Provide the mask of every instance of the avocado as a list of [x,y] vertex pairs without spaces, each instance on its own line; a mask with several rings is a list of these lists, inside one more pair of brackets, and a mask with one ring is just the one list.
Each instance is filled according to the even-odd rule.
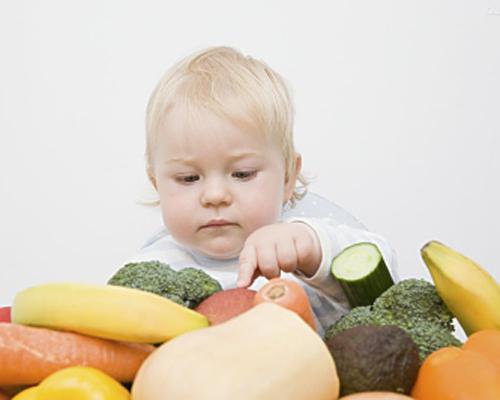
[[334,359],[341,384],[340,391],[341,396],[364,391],[389,391],[409,394],[415,382],[420,365],[418,348],[409,335],[402,329],[396,326],[389,325],[385,326],[361,325],[346,330],[329,338],[325,341]]

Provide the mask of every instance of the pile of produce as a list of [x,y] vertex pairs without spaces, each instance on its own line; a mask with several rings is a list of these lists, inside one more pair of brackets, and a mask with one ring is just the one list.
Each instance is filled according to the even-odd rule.
[[434,351],[447,346],[461,346],[461,342],[453,335],[454,327],[452,323],[453,316],[439,296],[434,286],[425,280],[407,279],[394,285],[380,295],[371,306],[356,307],[332,325],[325,334],[326,340],[348,329],[361,325],[397,326],[405,331],[417,345],[421,361]]
[[[257,291],[246,289],[222,289],[219,283],[203,271],[192,268],[177,271],[157,261],[127,264],[116,272],[106,285],[87,285],[75,283],[48,283],[25,289],[16,294],[12,307],[0,307],[0,399],[27,400],[87,399],[92,400],[234,399],[319,400],[405,400],[500,399],[500,287],[487,272],[471,260],[437,241],[422,247],[422,257],[431,274],[434,285],[424,280],[406,279],[395,283],[376,247],[368,243],[358,244],[347,249],[332,261],[332,276],[340,282],[353,309],[329,327],[324,337],[318,336],[312,308],[302,286],[290,280],[273,279]],[[455,317],[469,336],[464,344],[459,341],[452,330]]]

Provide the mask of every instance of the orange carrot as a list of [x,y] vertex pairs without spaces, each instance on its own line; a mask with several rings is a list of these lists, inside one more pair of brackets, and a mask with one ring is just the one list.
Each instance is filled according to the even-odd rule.
[[0,323],[0,385],[35,385],[52,373],[63,368],[76,365],[90,366],[101,370],[118,381],[129,382],[133,380],[140,366],[146,357],[154,350],[154,346],[145,344],[136,344],[113,341],[79,334],[25,326],[11,323]]
[[310,303],[304,288],[296,282],[279,278],[273,278],[262,287],[258,291],[254,298],[254,306],[263,302],[271,302],[284,307],[296,313],[314,330],[316,330],[316,324]]

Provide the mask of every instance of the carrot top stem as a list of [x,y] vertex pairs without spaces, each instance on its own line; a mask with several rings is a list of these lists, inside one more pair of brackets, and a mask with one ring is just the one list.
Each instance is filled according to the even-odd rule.
[[287,290],[286,286],[281,283],[276,283],[268,288],[268,289],[265,293],[266,297],[267,297],[272,300],[276,300],[286,295]]

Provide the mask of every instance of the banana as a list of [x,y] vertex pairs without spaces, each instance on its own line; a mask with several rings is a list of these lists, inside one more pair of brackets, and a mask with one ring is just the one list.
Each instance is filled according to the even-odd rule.
[[27,288],[17,293],[12,304],[12,319],[13,323],[71,331],[108,339],[140,343],[159,343],[186,332],[208,326],[208,321],[206,317],[188,308],[184,307],[158,295],[136,289],[107,285],[94,285],[71,283],[50,283]]
[[500,330],[500,287],[492,276],[475,262],[443,244],[436,241],[431,241],[422,247],[421,252],[422,257],[430,272],[438,293],[459,322],[468,336],[477,331],[485,329],[495,329]]

